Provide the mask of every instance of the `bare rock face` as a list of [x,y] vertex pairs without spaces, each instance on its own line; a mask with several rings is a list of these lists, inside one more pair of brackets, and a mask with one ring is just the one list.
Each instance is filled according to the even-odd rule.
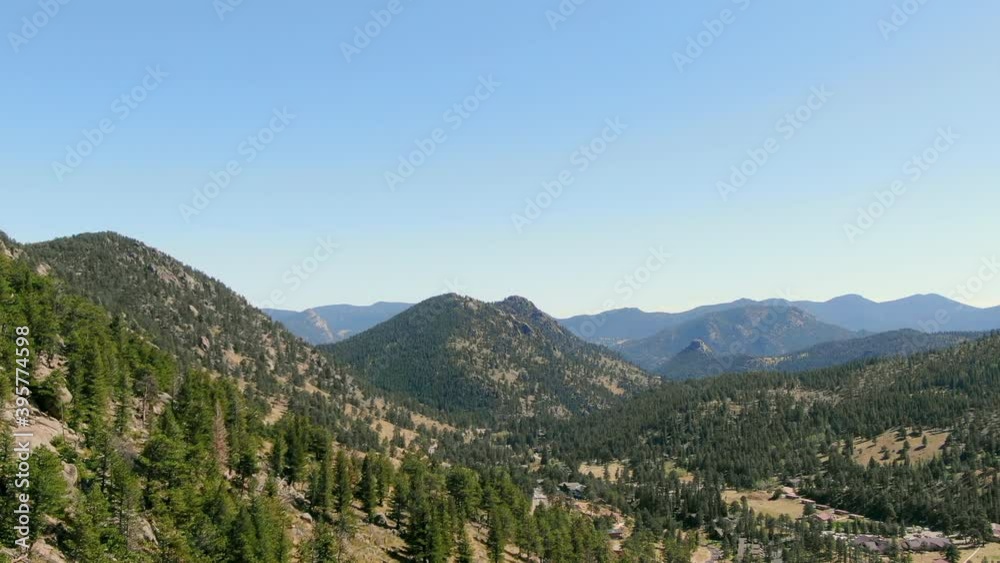
[[6,236],[7,235],[0,230],[0,255],[2,255],[14,259],[18,258],[21,253],[19,246],[15,241]]
[[[51,443],[56,436],[63,436],[71,443],[79,443],[79,436],[72,430],[64,425],[58,420],[42,413],[36,409],[32,409],[31,422],[28,426],[22,427],[17,430],[32,434],[30,441],[33,448],[43,446],[53,449]],[[10,422],[13,417],[12,412],[8,409],[3,412],[3,418]]]
[[68,563],[68,561],[55,547],[48,544],[44,538],[39,538],[32,547],[31,552],[31,561],[45,563]]
[[158,543],[155,532],[150,522],[144,518],[138,517],[135,521],[135,525],[137,536],[141,542],[154,545],[158,545]]
[[79,479],[79,471],[75,465],[63,462],[63,476],[66,482],[69,487],[76,487],[77,483]]
[[710,347],[701,339],[696,339],[684,350],[690,352],[694,352],[711,353],[712,351]]

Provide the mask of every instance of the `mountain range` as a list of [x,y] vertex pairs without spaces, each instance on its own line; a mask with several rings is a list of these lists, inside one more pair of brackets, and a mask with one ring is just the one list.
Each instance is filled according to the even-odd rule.
[[784,372],[799,372],[879,358],[900,357],[947,348],[982,337],[984,333],[925,333],[910,329],[905,329],[850,339],[825,342],[796,352],[774,356],[728,355],[716,353],[710,346],[700,339],[692,342],[689,346],[655,368],[654,372],[668,379],[685,379],[705,377],[725,373],[738,373],[763,371]]
[[[591,315],[580,315],[559,319],[560,323],[576,335],[588,341],[612,346],[649,337],[665,329],[714,313],[752,306],[777,306],[794,307],[813,315],[818,321],[862,333],[872,333],[909,329],[925,332],[980,332],[1000,329],[1000,307],[977,308],[934,294],[924,294],[883,302],[876,302],[857,295],[844,295],[825,301],[791,301],[780,299],[755,300],[743,299],[725,303],[707,305],[677,313],[643,311],[636,308],[615,309]],[[332,343],[342,340],[387,320],[413,304],[407,303],[379,302],[369,306],[331,305],[312,308],[300,312],[265,308],[266,313],[300,337],[314,344]]]
[[857,295],[844,295],[823,302],[774,299],[758,301],[742,299],[728,303],[709,305],[679,313],[647,312],[632,308],[616,309],[592,315],[580,315],[560,320],[574,333],[589,341],[605,343],[616,343],[645,338],[665,329],[707,314],[755,305],[795,307],[813,315],[820,322],[839,326],[852,331],[877,332],[905,329],[912,329],[927,332],[976,332],[1000,329],[1000,307],[980,308],[969,306],[936,294],[925,294],[884,302],[876,302]]
[[[856,295],[846,295],[823,302],[774,299],[759,301],[743,299],[727,303],[707,305],[679,313],[647,312],[632,308],[607,311],[596,315],[572,317],[555,321],[575,336],[592,343],[603,345],[650,373],[669,378],[700,377],[725,371],[792,371],[818,368],[893,354],[900,355],[946,347],[969,338],[970,334],[1000,329],[1000,308],[982,309],[967,306],[938,295],[917,295],[881,304]],[[301,311],[268,310],[264,311],[311,344],[339,343],[393,318],[413,306],[406,303],[380,302],[370,306],[333,305]],[[900,346],[909,351],[900,354]]]

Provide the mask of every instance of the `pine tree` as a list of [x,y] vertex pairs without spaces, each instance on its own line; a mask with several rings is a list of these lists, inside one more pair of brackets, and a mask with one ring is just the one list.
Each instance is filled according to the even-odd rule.
[[221,405],[217,402],[215,405],[215,412],[212,427],[212,449],[214,456],[214,460],[220,470],[224,473],[228,471],[229,461],[229,445],[228,434]]
[[109,551],[102,541],[102,534],[105,522],[108,517],[107,503],[97,488],[93,488],[84,496],[82,501],[75,511],[74,517],[70,524],[69,537],[67,541],[68,547],[68,554],[74,561],[91,561],[99,563],[113,560]]
[[487,541],[487,547],[490,560],[494,563],[498,563],[503,560],[503,556],[505,549],[510,537],[512,524],[512,516],[508,508],[502,504],[493,509],[489,516],[489,533]]
[[351,481],[351,471],[350,460],[342,449],[337,451],[334,473],[334,508],[338,514],[337,525],[338,531],[343,535],[348,535],[352,533],[355,525],[355,518],[352,508],[353,489]]
[[361,477],[357,490],[357,496],[362,504],[362,508],[369,522],[373,521],[379,507],[377,491],[377,480],[375,464],[374,453],[369,452],[362,462]]
[[270,466],[273,474],[279,476],[286,476],[286,458],[288,450],[284,435],[280,430],[274,441],[270,456]]
[[314,527],[313,534],[309,541],[305,544],[302,550],[302,563],[335,563],[339,561],[340,549],[335,535],[329,525],[321,522]]
[[309,495],[313,514],[322,521],[330,521],[330,515],[334,508],[334,470],[330,462],[329,451],[319,459],[319,465],[313,475]]

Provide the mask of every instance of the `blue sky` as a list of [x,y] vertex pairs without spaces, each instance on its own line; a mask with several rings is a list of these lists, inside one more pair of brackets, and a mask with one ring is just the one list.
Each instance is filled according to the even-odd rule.
[[[615,307],[674,310],[741,297],[823,299],[848,292],[884,300],[937,291],[976,305],[1000,305],[1000,276],[983,265],[999,253],[997,163],[1000,4],[992,2],[850,0],[823,3],[714,0],[697,2],[515,1],[243,2],[236,6],[205,0],[162,3],[57,1],[13,0],[0,7],[3,131],[0,143],[0,229],[25,242],[88,231],[114,230],[143,240],[226,282],[254,302],[298,309],[323,304],[419,299],[454,289],[486,300],[522,294],[553,314],[564,315]],[[196,198],[230,166],[239,171],[212,197]],[[400,174],[400,158],[420,164],[400,183],[386,173]],[[730,191],[734,166],[752,172],[741,187]],[[568,181],[553,199],[543,188],[561,177]],[[317,240],[335,241],[337,249],[329,256]],[[861,207],[879,216],[859,219]],[[66,148],[89,153],[77,160]]]

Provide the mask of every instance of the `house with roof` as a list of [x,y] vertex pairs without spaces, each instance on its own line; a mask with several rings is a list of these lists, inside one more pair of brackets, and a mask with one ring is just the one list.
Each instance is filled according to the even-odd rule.
[[564,482],[559,485],[560,489],[569,494],[574,498],[578,499],[582,499],[586,490],[586,486],[577,482]]
[[831,512],[815,512],[811,517],[815,520],[825,523],[829,523],[834,521],[836,516]]
[[907,539],[902,542],[902,548],[916,552],[943,551],[953,544],[950,539],[942,537],[915,537],[917,538]]
[[852,541],[853,544],[863,548],[871,552],[882,554],[886,554],[892,549],[893,545],[888,539],[876,536],[860,535],[855,537]]

